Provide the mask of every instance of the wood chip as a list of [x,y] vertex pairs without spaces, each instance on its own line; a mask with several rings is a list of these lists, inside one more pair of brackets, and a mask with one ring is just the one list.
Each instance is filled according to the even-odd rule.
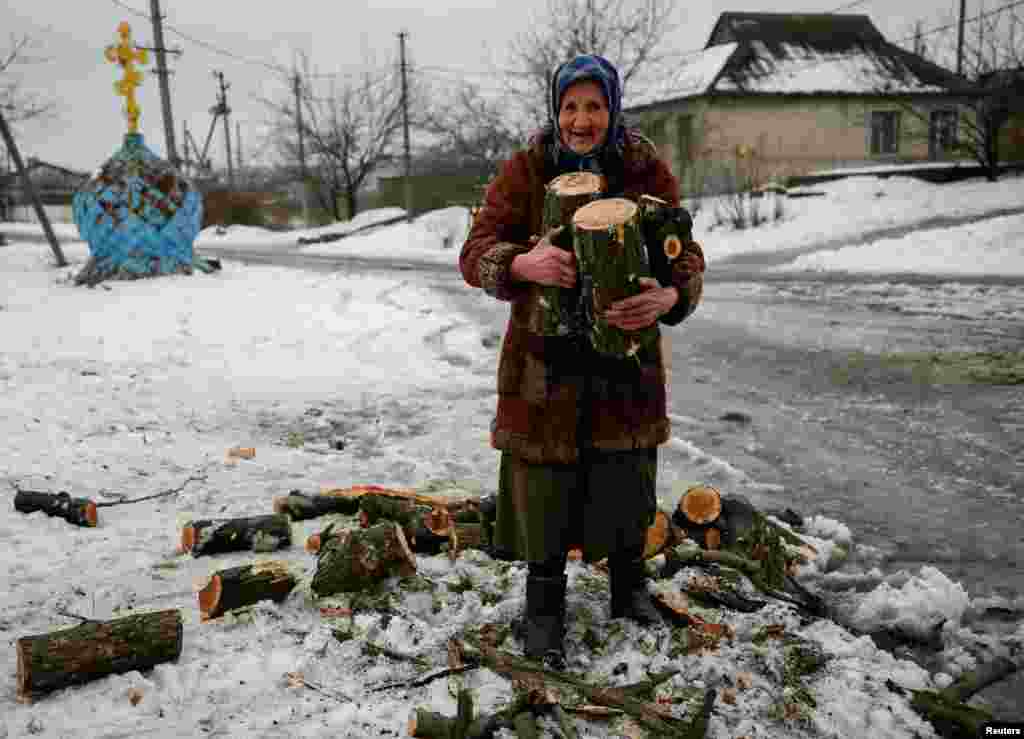
[[752,687],[753,683],[753,674],[749,672],[739,672],[736,676],[736,681],[737,687],[741,690],[746,690]]
[[728,705],[735,705],[737,697],[737,689],[730,687],[724,687],[721,692],[721,700]]

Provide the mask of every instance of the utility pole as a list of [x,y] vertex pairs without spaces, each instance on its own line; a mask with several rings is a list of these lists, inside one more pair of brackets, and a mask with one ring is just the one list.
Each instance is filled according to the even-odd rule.
[[63,267],[68,265],[38,194],[25,168],[11,131],[0,109],[0,135],[17,170],[21,180],[23,188],[29,195],[38,219],[43,228],[44,233],[56,258],[56,266]]
[[301,77],[296,69],[293,81],[293,88],[295,99],[295,110],[298,141],[298,153],[301,183],[301,200],[304,226],[309,224],[308,182],[304,143],[304,129],[302,115],[302,94]]
[[404,157],[404,197],[407,220],[411,222],[412,218],[411,156],[408,111],[408,101],[407,68],[405,50],[405,40],[408,35],[406,31],[402,31],[398,35],[400,43],[401,79],[401,101],[403,121]]
[[243,156],[242,149],[241,130],[240,123],[236,121],[236,128],[235,145],[237,161],[237,170],[240,178],[243,178]]
[[219,80],[220,91],[218,103],[213,112],[223,115],[224,123],[224,130],[229,187],[233,190],[235,185],[231,146],[230,128],[229,121],[230,109],[227,104],[226,94],[231,84],[225,84],[223,72],[216,71],[212,74]]
[[965,26],[966,4],[966,0],[960,0],[960,9],[958,27],[957,58],[957,76],[962,75],[963,65],[963,54]]
[[157,68],[161,98],[167,157],[174,168],[179,168],[180,164],[176,149],[169,84],[169,74],[166,64],[166,49],[164,43],[162,24],[163,17],[160,8],[159,0],[150,0]]

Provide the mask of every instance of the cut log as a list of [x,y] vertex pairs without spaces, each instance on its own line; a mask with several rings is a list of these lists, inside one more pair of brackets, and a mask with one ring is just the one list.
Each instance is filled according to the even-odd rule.
[[24,513],[31,513],[39,510],[50,516],[62,518],[67,521],[76,525],[87,527],[95,527],[98,523],[97,505],[91,500],[84,498],[72,498],[68,493],[64,492],[53,494],[51,493],[18,489],[14,499],[15,510]]
[[618,358],[631,357],[657,342],[659,334],[657,324],[635,331],[624,331],[609,324],[603,317],[606,310],[616,301],[638,294],[641,290],[639,278],[649,276],[646,253],[638,223],[638,207],[626,198],[609,198],[595,201],[578,209],[573,217],[573,246],[581,278],[582,300],[589,319],[591,344],[598,353]]
[[[963,674],[958,680],[938,692],[927,690],[912,690],[910,705],[917,713],[932,723],[938,734],[946,739],[955,739],[984,735],[984,726],[994,719],[988,710],[967,703],[974,695],[989,686],[1015,673],[1018,668],[1013,661],[1005,657],[997,657],[993,661],[983,664],[974,670]],[[906,691],[888,680],[887,685],[903,695]]]
[[[597,199],[606,188],[605,178],[592,172],[573,172],[561,175],[550,181],[546,187],[542,223],[542,234],[548,234],[552,229],[563,227],[562,231],[551,242],[557,247],[568,250],[572,249],[571,225],[573,216],[580,207]],[[576,308],[576,296],[573,291],[553,286],[534,285],[532,289],[529,326],[534,333],[545,336],[565,336],[571,332]]]
[[318,596],[358,591],[392,575],[406,576],[416,571],[416,558],[409,547],[401,526],[393,522],[383,522],[369,528],[346,530],[321,542],[316,571],[311,582],[311,589]]
[[353,499],[340,496],[322,494],[318,495],[309,495],[293,489],[287,496],[273,498],[273,508],[275,513],[288,515],[294,520],[306,520],[334,513],[353,515],[358,511],[359,505],[358,499]]
[[320,495],[325,495],[352,502],[347,510],[338,511],[351,515],[357,513],[360,507],[360,501],[367,496],[379,496],[404,499],[425,506],[444,508],[453,513],[468,508],[477,508],[481,503],[479,496],[469,496],[459,497],[430,495],[421,493],[413,489],[393,488],[388,488],[372,484],[362,484],[343,488],[334,488],[321,491]]
[[718,518],[722,510],[721,494],[717,488],[705,485],[696,485],[687,489],[678,502],[678,510],[688,524],[699,526],[705,526],[714,523]]
[[296,585],[296,577],[289,572],[287,564],[280,561],[269,561],[225,569],[213,574],[208,583],[198,594],[198,602],[202,621],[219,617],[230,611],[250,605],[263,600],[282,602]]
[[[453,516],[446,507],[425,505],[408,499],[369,495],[361,498],[358,516],[360,524],[364,529],[385,519],[399,523],[408,535],[419,528],[424,528],[440,536],[446,535],[450,528]],[[479,518],[476,513],[469,513],[475,519]]]
[[197,520],[188,523],[182,528],[181,547],[183,551],[192,553],[195,557],[225,552],[249,550],[256,552],[268,552],[289,546],[291,542],[291,523],[287,516],[280,514],[270,514],[260,516],[230,519]]
[[671,284],[672,262],[688,250],[693,250],[692,217],[685,208],[672,206],[664,200],[648,195],[642,195],[639,201],[641,228],[647,248],[651,271],[661,284],[666,286]]
[[164,662],[176,660],[181,655],[183,627],[182,617],[178,610],[172,609],[129,616],[105,622],[87,622],[75,627],[47,634],[24,637],[17,640],[17,699],[21,702],[29,702],[39,695],[57,689],[86,682],[112,674],[147,669]]

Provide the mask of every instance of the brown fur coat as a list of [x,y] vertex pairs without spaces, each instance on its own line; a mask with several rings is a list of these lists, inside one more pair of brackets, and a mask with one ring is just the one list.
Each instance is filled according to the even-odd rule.
[[[530,295],[538,286],[513,281],[510,274],[511,259],[530,250],[529,236],[541,234],[545,185],[556,174],[546,162],[544,147],[536,140],[508,160],[487,189],[485,201],[462,248],[459,265],[466,282],[512,304],[499,362],[497,413],[492,423],[491,442],[496,449],[507,450],[533,463],[576,463],[581,446],[609,450],[651,448],[668,440],[670,428],[666,412],[666,375],[660,344],[638,356],[640,361],[608,359],[571,343],[569,338],[538,336],[529,330]],[[679,199],[678,182],[649,141],[630,132],[623,151],[622,195],[634,201],[648,193],[677,206]],[[667,326],[680,322],[697,307],[703,286],[703,274],[685,272],[684,260],[676,260],[670,279],[679,292],[679,304],[659,320]]]

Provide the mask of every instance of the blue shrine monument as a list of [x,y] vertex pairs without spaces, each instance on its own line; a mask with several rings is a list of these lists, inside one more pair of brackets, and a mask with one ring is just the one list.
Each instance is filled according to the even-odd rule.
[[92,258],[75,278],[77,284],[95,284],[107,279],[131,279],[171,274],[192,274],[195,269],[208,273],[219,268],[219,262],[194,256],[193,244],[202,224],[203,202],[201,193],[173,165],[150,150],[138,130],[139,108],[134,92],[141,83],[142,75],[135,64],[147,64],[147,50],[136,48],[131,41],[129,24],[122,22],[118,27],[119,43],[105,48],[106,59],[122,67],[124,75],[114,84],[117,94],[126,98],[125,112],[128,122],[128,130],[122,145],[74,195],[72,203],[74,221],[83,239],[88,243]]

